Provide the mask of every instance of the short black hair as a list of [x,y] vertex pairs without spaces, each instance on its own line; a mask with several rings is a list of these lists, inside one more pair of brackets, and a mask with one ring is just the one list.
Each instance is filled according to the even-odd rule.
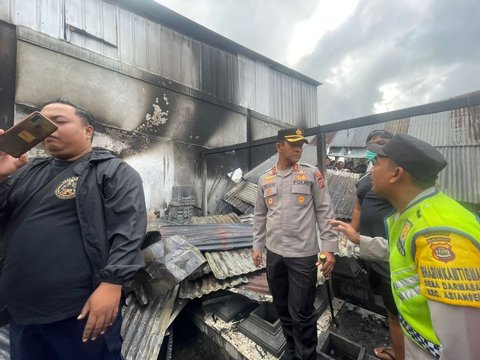
[[431,176],[425,179],[420,179],[416,177],[410,173],[400,165],[398,165],[395,161],[388,157],[383,157],[389,160],[390,166],[395,167],[402,167],[410,176],[410,178],[413,184],[417,187],[423,190],[427,189],[435,185],[438,178],[438,176]]
[[412,175],[411,174],[411,179],[413,184],[417,187],[423,190],[435,186],[437,180],[437,176],[425,179],[419,179]]
[[374,130],[370,132],[370,133],[367,137],[366,141],[367,143],[374,138],[379,137],[385,139],[391,139],[394,135],[390,131],[381,129],[377,129],[379,130]]
[[67,99],[61,98],[57,98],[59,99],[48,101],[42,104],[42,108],[48,105],[53,104],[63,104],[68,105],[74,108],[75,110],[75,114],[82,119],[84,125],[88,125],[93,126],[95,122],[95,119],[92,113]]

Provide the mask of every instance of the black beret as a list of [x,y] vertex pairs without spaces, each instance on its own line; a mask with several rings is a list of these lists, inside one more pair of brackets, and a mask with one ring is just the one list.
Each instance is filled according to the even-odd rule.
[[386,145],[372,144],[367,145],[367,149],[377,153],[378,155],[390,158],[393,162],[407,171],[414,177],[420,180],[425,180],[436,179],[438,174],[447,164],[447,162],[441,153],[435,147],[428,143],[412,136],[405,134],[397,134],[391,138]]
[[282,129],[278,131],[277,140],[278,142],[282,141],[294,142],[303,141],[304,143],[308,143],[308,140],[305,138],[302,130],[298,128],[290,128],[286,129]]

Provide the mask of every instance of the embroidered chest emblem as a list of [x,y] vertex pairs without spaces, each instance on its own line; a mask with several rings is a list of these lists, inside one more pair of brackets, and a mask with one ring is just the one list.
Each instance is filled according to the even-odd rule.
[[62,181],[55,191],[55,195],[60,199],[71,199],[75,197],[76,193],[76,189],[78,180],[78,176],[74,176],[76,177],[71,177]]
[[273,197],[269,197],[268,199],[267,197],[267,205],[269,206],[273,206],[274,204],[274,199]]
[[266,189],[265,192],[265,196],[269,196],[273,195],[273,189],[274,188],[270,187]]
[[447,263],[454,260],[456,257],[454,253],[450,244],[444,243],[431,243],[430,246],[432,250],[432,256],[437,260],[442,262]]
[[304,195],[300,195],[297,197],[297,201],[299,204],[303,204],[305,201],[305,197]]

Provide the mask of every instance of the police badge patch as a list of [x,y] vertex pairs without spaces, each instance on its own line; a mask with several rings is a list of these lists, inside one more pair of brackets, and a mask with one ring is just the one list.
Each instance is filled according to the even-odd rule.
[[55,191],[55,195],[60,199],[71,199],[75,197],[76,193],[76,188],[78,180],[78,176],[74,177],[71,177],[62,181]]
[[451,245],[447,243],[432,243],[431,242],[430,247],[432,250],[432,256],[437,260],[446,263],[455,260],[456,257]]

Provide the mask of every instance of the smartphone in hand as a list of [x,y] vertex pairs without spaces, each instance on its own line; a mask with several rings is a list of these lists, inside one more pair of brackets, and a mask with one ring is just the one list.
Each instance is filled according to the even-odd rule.
[[39,112],[36,111],[27,116],[26,118],[6,131],[3,135],[0,135],[0,150],[16,158],[17,158],[28,151],[42,141],[51,134],[57,130],[57,126],[50,120]]

